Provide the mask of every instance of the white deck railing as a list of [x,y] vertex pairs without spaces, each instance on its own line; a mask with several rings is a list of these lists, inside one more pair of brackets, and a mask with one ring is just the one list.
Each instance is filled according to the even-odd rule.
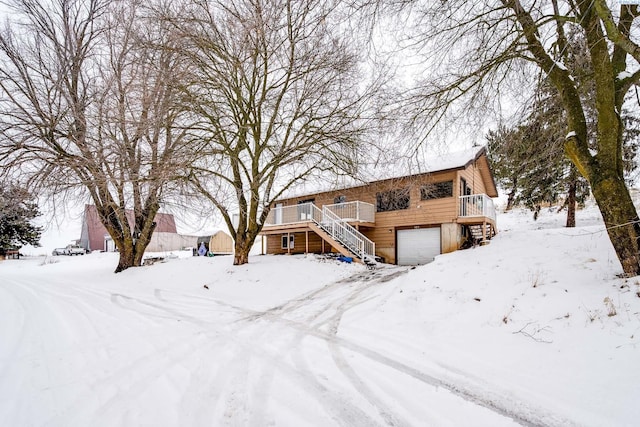
[[[366,263],[375,264],[375,243],[369,239],[347,222],[335,214],[325,206],[322,210],[322,220],[318,225],[340,243],[356,256]],[[319,211],[315,206],[313,207]]]
[[[305,203],[292,206],[280,207],[273,208],[269,213],[265,221],[265,225],[279,225],[300,223],[312,221],[316,224],[357,257],[363,261],[370,264],[375,264],[375,244],[346,221],[352,218],[343,218],[334,212],[331,207],[336,205],[324,206],[322,210],[312,203]],[[361,212],[366,213],[368,207],[360,205]]]
[[460,196],[460,217],[487,217],[491,219],[495,222],[496,218],[496,213],[495,206],[492,199],[485,194],[475,194],[477,195]]
[[[317,221],[321,221],[321,212],[319,213],[311,207],[313,203],[306,203],[297,205],[272,208],[265,221],[265,225],[281,225],[305,222],[315,219]],[[317,218],[313,218],[313,215],[317,215]]]
[[323,209],[327,209],[345,221],[352,222],[375,222],[375,206],[369,203],[358,201],[351,202],[328,205],[324,205]]
[[[319,214],[308,206],[314,203],[305,203],[296,205],[272,208],[265,221],[265,225],[276,225],[291,224],[308,221],[314,219],[314,216]],[[326,209],[343,221],[352,222],[375,222],[375,206],[369,203],[357,201],[338,204],[326,205],[321,209]]]

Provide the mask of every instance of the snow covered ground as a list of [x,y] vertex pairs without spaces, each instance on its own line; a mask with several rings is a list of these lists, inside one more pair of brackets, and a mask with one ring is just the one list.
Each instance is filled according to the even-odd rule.
[[415,269],[388,265],[375,271],[310,256],[255,256],[247,266],[232,267],[230,257],[170,259],[164,263],[113,274],[116,254],[93,254],[82,257],[38,257],[0,262],[0,426],[208,426],[212,425],[345,426],[399,425],[458,426],[546,425],[635,426],[640,418],[640,279],[617,279],[621,269],[594,207],[578,212],[578,229],[563,229],[564,215],[544,211],[536,223],[529,212],[517,211],[499,216],[500,234],[487,246],[440,256],[433,263]]

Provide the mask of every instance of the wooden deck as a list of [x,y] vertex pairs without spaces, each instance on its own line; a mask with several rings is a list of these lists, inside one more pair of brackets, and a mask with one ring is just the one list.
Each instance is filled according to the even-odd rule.
[[[286,233],[303,232],[313,230],[313,222],[310,220],[293,223],[283,224],[271,224],[263,226],[261,234],[265,235],[269,235]],[[375,227],[375,223],[371,222],[349,222],[350,225],[357,229],[362,228],[369,227]]]
[[494,228],[496,228],[496,221],[494,218],[483,216],[469,216],[465,217],[458,217],[456,221],[458,224],[469,225],[475,225],[490,224]]

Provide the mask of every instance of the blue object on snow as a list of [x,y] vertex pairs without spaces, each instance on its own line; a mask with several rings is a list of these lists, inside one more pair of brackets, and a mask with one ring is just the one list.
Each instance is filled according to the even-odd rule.
[[337,258],[340,261],[347,263],[351,263],[353,262],[353,258],[351,257],[341,256]]
[[201,243],[200,247],[198,251],[198,255],[201,256],[205,256],[207,252],[206,248],[205,247],[204,243]]

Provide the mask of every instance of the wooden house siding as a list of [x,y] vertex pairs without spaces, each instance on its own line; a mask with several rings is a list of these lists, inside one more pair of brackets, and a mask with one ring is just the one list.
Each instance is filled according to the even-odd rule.
[[[322,239],[315,233],[311,231],[306,231],[302,232],[298,232],[288,233],[294,237],[294,247],[290,251],[282,248],[282,236],[288,235],[286,233],[271,235],[267,235],[267,254],[286,254],[288,253],[295,254],[307,253],[306,238],[308,234],[308,253],[323,253],[323,248]],[[331,252],[332,247],[328,244],[324,244],[324,252]]]
[[[497,197],[498,195],[489,166],[488,161],[484,155],[466,168],[458,171],[459,178],[464,178],[472,189],[472,194],[486,194],[490,197]],[[458,192],[460,191],[460,187],[458,184]],[[459,196],[463,194],[458,194]]]
[[464,178],[471,189],[473,194],[478,194],[487,193],[487,189],[484,184],[480,171],[477,167],[470,167],[463,170],[458,171],[458,176],[459,176],[457,188],[458,194],[456,195],[460,196],[461,187],[461,183],[460,178]]
[[[320,206],[334,204],[335,197],[346,196],[346,202],[357,201],[363,201],[376,206],[376,193],[409,187],[410,195],[410,201],[409,208],[385,212],[376,212],[376,224],[380,221],[387,221],[402,225],[412,224],[419,218],[431,223],[448,222],[455,218],[456,195],[456,183],[457,175],[455,170],[443,173],[436,173],[429,175],[421,175],[403,178],[387,182],[376,183],[344,190],[322,193],[312,196],[305,196],[280,200],[283,206],[294,206],[301,202],[312,199],[316,206]],[[444,181],[453,181],[454,195],[450,197],[427,200],[421,200],[420,188],[424,185]],[[288,222],[285,217],[283,222]]]
[[[301,202],[312,200],[317,207],[334,204],[335,199],[339,196],[345,196],[346,202],[357,201],[362,201],[376,206],[376,197],[377,193],[396,189],[409,188],[410,194],[410,203],[409,208],[386,212],[376,212],[376,227],[379,221],[390,222],[400,225],[413,224],[418,219],[431,223],[448,222],[455,218],[456,196],[455,192],[456,182],[456,171],[449,171],[441,173],[425,174],[378,182],[367,185],[341,190],[327,192],[281,200],[277,202],[285,206],[294,206]],[[421,200],[420,188],[424,185],[444,181],[453,181],[454,191],[454,196],[440,199]],[[290,212],[291,218],[283,218],[283,222],[294,221],[295,212]]]
[[[459,249],[465,238],[462,225],[457,223],[460,212],[460,198],[463,194],[462,179],[466,181],[471,194],[486,194],[491,197],[497,197],[497,192],[486,156],[482,154],[461,167],[398,178],[382,180],[359,186],[278,200],[271,206],[292,206],[311,201],[318,207],[335,204],[339,201],[348,203],[358,201],[369,203],[376,207],[378,193],[405,188],[409,190],[409,203],[407,208],[380,212],[375,211],[375,223],[353,223],[365,236],[374,242],[376,255],[382,256],[388,263],[396,263],[398,230],[439,227],[441,239],[440,245],[442,254]],[[307,228],[304,223],[292,224],[299,220],[296,209],[283,209],[281,214],[292,218],[282,218],[282,225],[267,229],[263,234],[267,235],[265,251],[269,254],[297,253],[331,251],[331,247],[328,243],[322,244],[322,238]],[[428,184],[447,182],[452,181],[452,196],[424,200],[421,199],[421,188]],[[290,250],[282,249],[282,236],[288,232],[294,235],[294,248]]]

